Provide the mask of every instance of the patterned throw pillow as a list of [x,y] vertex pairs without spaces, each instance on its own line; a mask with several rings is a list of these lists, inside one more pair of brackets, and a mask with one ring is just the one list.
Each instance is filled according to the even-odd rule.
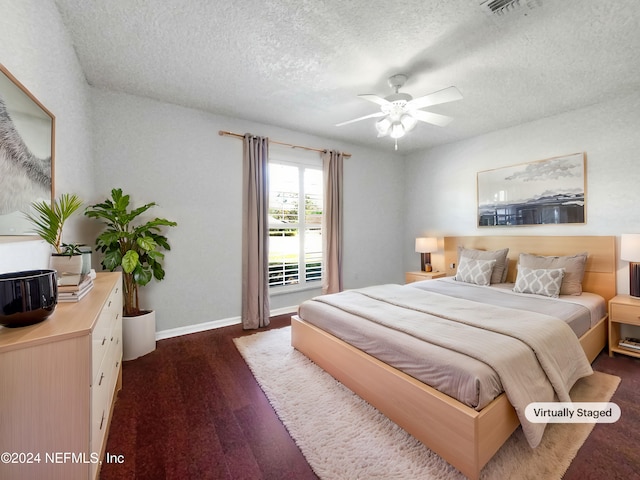
[[534,269],[518,265],[518,271],[515,285],[513,289],[513,292],[543,295],[549,297],[557,298],[559,295],[565,271],[565,268],[551,269]]
[[460,259],[456,275],[454,280],[458,281],[480,285],[489,285],[493,269],[496,263],[496,260],[487,260],[473,259],[463,256]]
[[461,258],[466,257],[473,259],[486,260],[496,259],[496,263],[493,269],[490,284],[501,283],[506,281],[509,262],[507,257],[509,250],[509,248],[493,251],[488,251],[471,249],[460,246],[458,248],[458,263],[460,263]]
[[543,256],[524,253],[520,254],[518,264],[533,269],[556,269],[563,268],[565,272],[562,283],[560,294],[565,295],[580,295],[582,292],[582,284],[588,253],[586,252],[570,256]]

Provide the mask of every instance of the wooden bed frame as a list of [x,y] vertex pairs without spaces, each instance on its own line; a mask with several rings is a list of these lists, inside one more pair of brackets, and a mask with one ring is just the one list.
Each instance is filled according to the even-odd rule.
[[[479,412],[386,364],[301,319],[297,315],[292,318],[292,346],[304,354],[339,381],[368,402],[459,470],[470,479],[477,480],[483,467],[494,455],[519,425],[519,419],[504,392]],[[484,236],[480,237],[446,237],[440,240],[440,250],[445,252],[439,261],[442,266],[437,265],[432,254],[432,263],[441,270],[457,261],[457,247],[493,250],[510,247],[508,281],[515,281],[517,258],[521,252],[545,255],[571,255],[582,252],[589,252],[582,290],[600,294],[608,302],[616,293],[616,268],[615,237],[609,236]],[[606,345],[606,316],[579,339],[591,363]],[[446,269],[448,275],[454,274],[455,269]]]

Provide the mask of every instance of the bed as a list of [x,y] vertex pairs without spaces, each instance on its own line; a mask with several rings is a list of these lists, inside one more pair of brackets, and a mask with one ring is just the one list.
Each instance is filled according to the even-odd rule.
[[[487,463],[521,422],[504,392],[477,408],[444,393],[370,355],[316,326],[300,314],[292,317],[292,345],[341,382],[454,466],[469,478],[478,479],[483,466]],[[440,255],[431,255],[434,266],[452,276],[457,272],[452,265],[457,263],[459,247],[478,250],[495,251],[508,247],[508,267],[504,282],[513,283],[516,278],[516,263],[521,253],[541,255],[573,255],[579,252],[588,252],[582,287],[583,291],[599,295],[606,302],[615,295],[615,237],[601,236],[537,237],[521,236],[446,237],[440,241]],[[585,353],[591,363],[606,344],[606,307],[601,319],[594,320],[580,336],[579,345]]]

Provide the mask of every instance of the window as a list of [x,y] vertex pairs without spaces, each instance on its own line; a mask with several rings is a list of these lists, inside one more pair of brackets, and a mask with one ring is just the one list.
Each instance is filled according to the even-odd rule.
[[322,224],[323,202],[323,173],[319,160],[313,164],[287,162],[270,159],[269,168],[270,193],[269,198],[269,287],[298,288],[307,286],[319,286],[322,276]]

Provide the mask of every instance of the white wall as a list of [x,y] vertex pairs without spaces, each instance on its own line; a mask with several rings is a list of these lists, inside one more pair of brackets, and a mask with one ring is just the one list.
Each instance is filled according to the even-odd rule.
[[[161,205],[153,213],[177,220],[180,225],[168,234],[173,248],[166,260],[167,280],[144,289],[143,300],[158,311],[158,331],[205,322],[238,318],[240,310],[241,225],[239,221],[242,143],[237,139],[217,136],[220,129],[267,135],[279,140],[322,148],[337,148],[354,154],[345,164],[345,285],[349,288],[375,283],[402,281],[402,203],[403,161],[391,151],[381,152],[231,118],[226,118],[145,99],[90,89],[79,66],[74,50],[53,0],[0,0],[0,60],[56,117],[56,153],[55,184],[57,193],[72,192],[79,194],[89,204],[106,198],[111,188],[119,186],[132,194],[134,202],[156,201]],[[67,226],[65,241],[93,244],[100,225],[78,215]],[[272,298],[272,308],[289,307],[320,291],[314,290],[295,294]],[[7,260],[17,252],[14,242],[0,242],[0,257]],[[19,269],[14,262],[6,263],[12,269]]]
[[[414,268],[419,260],[413,249],[414,237],[424,235],[616,235],[640,232],[640,190],[637,183],[640,178],[640,134],[640,93],[631,96],[573,111],[414,154],[408,157],[405,164],[406,210],[404,249],[404,268]],[[500,227],[476,227],[476,173],[480,171],[567,154],[586,151],[587,166],[586,225]],[[628,293],[628,270],[626,262],[618,262],[618,293]]]
[[[219,130],[265,135],[277,140],[320,148],[331,148],[349,152],[354,156],[345,161],[345,285],[349,288],[375,283],[402,281],[402,237],[403,161],[390,152],[380,152],[273,127],[172,105],[145,98],[91,89],[94,114],[96,170],[96,201],[106,198],[112,188],[119,187],[131,194],[135,205],[155,201],[161,206],[151,213],[177,221],[179,225],[167,232],[173,250],[166,255],[166,279],[143,288],[144,305],[157,310],[157,330],[161,331],[202,323],[239,318],[241,302],[241,234],[242,141],[236,138],[218,135]],[[300,294],[272,297],[273,309],[295,305],[320,291],[311,289]]]
[[[158,310],[158,330],[163,330],[222,319],[237,318],[240,310],[240,190],[242,144],[238,139],[217,136],[220,129],[270,136],[275,139],[322,148],[337,148],[354,154],[345,164],[345,286],[349,288],[384,282],[402,282],[403,271],[416,269],[420,258],[412,249],[417,235],[535,234],[618,235],[640,231],[639,191],[636,184],[640,168],[636,153],[640,151],[640,94],[585,108],[401,158],[393,154],[332,141],[264,125],[88,87],[53,0],[0,0],[0,60],[56,117],[56,192],[77,192],[91,204],[106,197],[112,187],[119,186],[132,193],[135,202],[157,201],[161,206],[154,213],[179,221],[179,226],[168,234],[174,250],[167,255],[167,280],[144,289],[148,304]],[[587,225],[477,229],[476,224],[476,172],[581,151],[587,153]],[[92,243],[100,226],[80,216],[70,224],[65,240]],[[273,308],[291,306],[318,292],[312,291],[296,296],[274,297]],[[627,292],[627,262],[619,262],[618,291]],[[5,248],[0,255],[10,255]]]
[[[74,192],[84,198],[88,197],[94,186],[88,88],[70,40],[53,0],[0,0],[0,62],[56,117],[55,154],[55,189],[57,193]],[[78,216],[68,223],[64,240],[76,243],[93,243],[93,235],[86,220]],[[1,242],[0,247],[0,257],[13,255],[12,244]]]

